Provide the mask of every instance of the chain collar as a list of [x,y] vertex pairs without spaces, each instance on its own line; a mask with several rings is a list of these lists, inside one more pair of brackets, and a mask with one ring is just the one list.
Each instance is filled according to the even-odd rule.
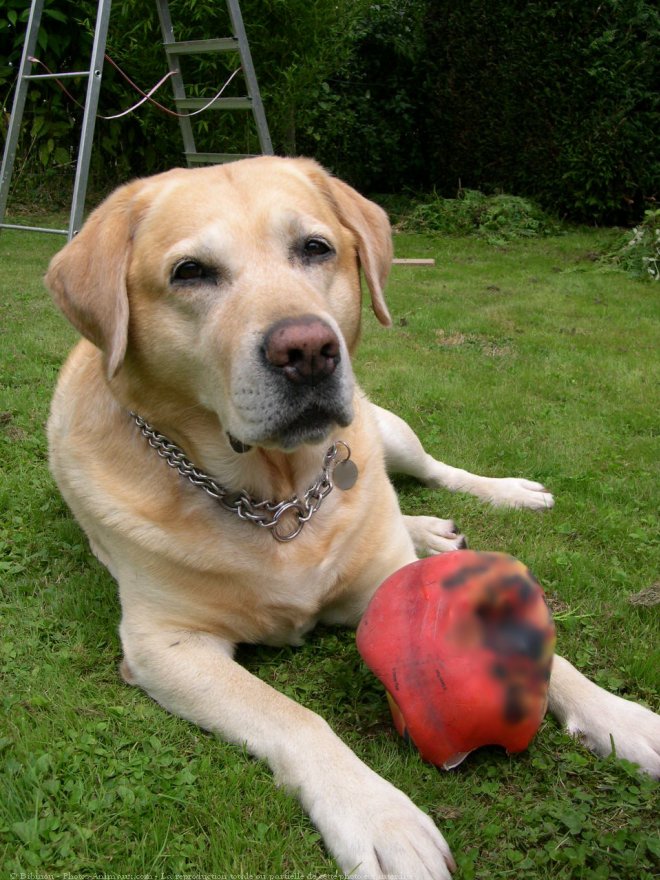
[[[158,432],[135,412],[129,412],[147,442],[167,464],[213,499],[225,509],[235,514],[241,519],[270,530],[270,534],[279,542],[289,542],[299,535],[303,527],[319,509],[323,501],[335,486],[334,473],[338,466],[346,472],[345,478],[336,483],[342,489],[350,489],[357,477],[357,469],[350,459],[351,452],[349,447],[344,441],[338,440],[329,447],[324,456],[322,470],[314,483],[307,489],[302,498],[295,495],[284,501],[256,501],[244,490],[231,492],[216,482],[212,477],[196,468],[183,451],[166,437]],[[285,517],[293,520],[292,526],[287,532],[286,523],[282,521]],[[343,450],[344,456],[337,459]]]

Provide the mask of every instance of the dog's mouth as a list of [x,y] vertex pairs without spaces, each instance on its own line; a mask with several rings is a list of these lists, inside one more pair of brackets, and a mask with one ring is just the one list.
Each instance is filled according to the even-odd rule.
[[314,444],[323,442],[328,436],[334,426],[346,427],[352,421],[352,413],[341,411],[331,413],[325,408],[314,405],[307,408],[294,419],[280,427],[275,438],[277,445],[286,450],[292,449],[303,444]]
[[248,452],[252,449],[252,445],[247,444],[235,437],[231,433],[227,432],[227,436],[230,444],[234,452],[240,454]]
[[321,444],[335,427],[347,427],[353,419],[352,407],[342,407],[332,411],[322,406],[310,405],[300,412],[296,417],[269,427],[267,434],[257,439],[243,440],[227,431],[227,436],[232,449],[238,454],[249,452],[255,445],[267,448],[275,448],[289,451],[306,444]]

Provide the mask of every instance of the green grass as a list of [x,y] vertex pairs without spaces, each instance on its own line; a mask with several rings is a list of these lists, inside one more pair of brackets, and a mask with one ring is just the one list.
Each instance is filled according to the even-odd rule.
[[[398,256],[435,256],[436,269],[394,267],[389,290],[395,328],[384,332],[368,314],[356,372],[373,399],[406,417],[436,457],[479,473],[539,479],[555,493],[558,505],[547,515],[488,509],[472,498],[422,489],[406,479],[398,481],[404,509],[455,517],[474,548],[503,550],[526,560],[545,586],[558,618],[559,650],[603,685],[659,709],[660,629],[658,609],[629,601],[657,581],[658,425],[657,299],[651,286],[601,269],[592,257],[612,242],[605,233],[573,232],[559,237],[511,243],[504,251],[474,238],[397,237]],[[163,710],[119,679],[118,603],[112,579],[93,559],[47,473],[44,424],[57,370],[75,335],[54,310],[40,283],[49,258],[63,241],[51,236],[3,232],[0,236],[0,454],[1,700],[0,877],[14,873],[229,874],[334,874],[336,869],[298,805],[274,786],[267,768]],[[393,732],[383,691],[356,654],[352,632],[320,630],[300,649],[242,649],[238,657],[257,675],[324,715],[365,761],[405,791],[438,822],[459,860],[458,880],[513,877],[534,880],[649,880],[659,872],[658,788],[624,763],[592,756],[547,720],[527,753],[511,757],[496,749],[482,750],[451,774],[426,766]]]

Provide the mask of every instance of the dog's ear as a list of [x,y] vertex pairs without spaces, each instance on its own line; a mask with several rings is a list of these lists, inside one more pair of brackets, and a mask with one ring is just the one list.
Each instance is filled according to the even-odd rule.
[[45,280],[57,305],[78,331],[103,351],[107,378],[112,378],[121,366],[125,356],[128,332],[129,306],[127,291],[127,276],[135,219],[133,207],[134,195],[140,181],[122,187],[110,196],[92,213],[79,234],[52,259]]
[[383,290],[391,267],[393,255],[391,229],[387,214],[379,206],[363,197],[347,184],[336,178],[327,177],[330,198],[334,205],[341,223],[347,227],[356,237],[360,264],[370,293],[373,310],[382,325],[391,326],[392,320],[384,298]]

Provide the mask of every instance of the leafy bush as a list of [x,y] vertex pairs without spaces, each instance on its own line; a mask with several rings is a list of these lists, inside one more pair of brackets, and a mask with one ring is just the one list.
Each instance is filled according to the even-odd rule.
[[399,227],[402,231],[453,234],[475,234],[485,238],[493,244],[502,244],[516,239],[533,237],[557,231],[558,225],[530,200],[520,197],[502,194],[487,196],[477,190],[460,190],[457,197],[453,199],[443,198],[435,193],[432,198],[418,202],[400,222]]
[[[506,0],[492,5],[480,0],[379,0],[242,0],[243,14],[276,153],[311,155],[363,191],[435,190],[446,197],[459,187],[486,192],[505,192],[532,198],[552,214],[592,223],[634,224],[656,194],[660,171],[660,98],[657,91],[660,9],[648,0]],[[118,122],[98,122],[93,153],[93,180],[106,189],[125,177],[153,172],[184,162],[178,123],[147,105]],[[42,181],[45,171],[73,170],[79,135],[81,111],[50,83],[30,88],[19,165]],[[136,0],[114,0],[107,52],[144,88],[158,81],[167,69],[155,10]],[[89,59],[96,8],[95,0],[46,0],[38,55],[53,69],[81,69]],[[26,0],[4,0],[0,15],[0,133],[6,126],[29,6]],[[209,112],[194,121],[199,151],[253,152],[259,149],[249,114]],[[227,35],[229,29],[224,4],[204,0],[171,0],[177,40]],[[196,84],[195,95],[210,97],[217,91],[235,57],[214,58],[181,59],[186,82]],[[110,115],[132,104],[137,98],[113,69],[105,65],[100,113]],[[69,85],[77,100],[84,101],[84,81]],[[507,222],[493,207],[492,233]],[[171,107],[171,90],[167,83],[159,95]]]
[[444,195],[455,189],[457,179],[472,188],[497,189],[533,197],[551,212],[587,222],[615,222],[625,224],[641,217],[646,201],[656,194],[660,172],[660,142],[658,76],[659,7],[645,0],[566,0],[555,2],[504,0],[496,5],[473,0],[457,4],[444,0],[428,0],[426,25],[428,47],[423,95],[428,108],[428,164],[434,175],[433,183]]
[[428,49],[423,22],[428,0],[383,0],[366,4],[360,16],[354,18],[345,33],[348,43],[343,54],[316,90],[315,100],[308,105],[308,116],[301,121],[299,145],[303,152],[316,156],[323,164],[365,192],[395,192],[407,188],[431,188],[434,181],[429,174],[427,141],[424,135],[426,114],[425,99],[420,80],[420,72]]
[[643,222],[627,233],[617,248],[607,256],[606,260],[622,269],[633,277],[643,280],[660,281],[660,209],[645,211]]

